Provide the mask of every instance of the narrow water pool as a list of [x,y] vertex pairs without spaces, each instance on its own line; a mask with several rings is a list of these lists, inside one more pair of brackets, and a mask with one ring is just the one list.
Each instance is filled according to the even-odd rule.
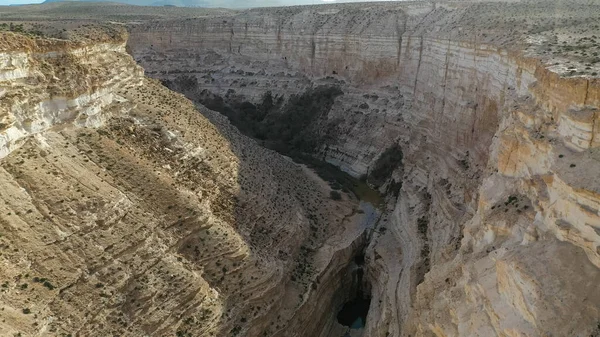
[[370,304],[370,298],[357,297],[351,301],[346,302],[336,317],[339,323],[352,329],[359,329],[364,328]]

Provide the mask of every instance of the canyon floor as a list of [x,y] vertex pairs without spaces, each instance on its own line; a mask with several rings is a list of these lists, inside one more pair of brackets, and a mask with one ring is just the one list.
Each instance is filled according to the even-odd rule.
[[600,3],[596,1],[431,1],[335,4],[242,10],[131,6],[106,3],[58,3],[0,8],[0,336],[364,336],[600,336],[600,57]]

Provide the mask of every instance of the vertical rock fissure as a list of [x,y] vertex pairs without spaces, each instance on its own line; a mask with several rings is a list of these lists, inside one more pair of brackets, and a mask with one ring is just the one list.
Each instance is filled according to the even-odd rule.
[[447,77],[449,65],[450,45],[450,40],[448,40],[448,44],[446,53],[445,62],[445,66],[443,84],[442,104],[441,109],[441,113],[443,116],[445,107],[446,101],[446,97]]
[[413,88],[413,96],[416,94],[417,88],[418,79],[421,65],[424,40],[425,39],[421,36],[419,37],[420,39],[419,52],[418,61],[417,65],[415,78]]
[[589,87],[590,81],[588,80],[586,80],[586,87],[584,92],[584,96],[583,105],[585,106],[587,104],[589,92]]
[[316,45],[315,36],[313,35],[311,39],[311,69],[314,65],[314,64],[316,53]]
[[590,150],[591,149],[595,140],[596,127],[597,119],[597,112],[593,112],[592,122],[591,137],[589,145]]
[[369,285],[367,284],[367,280],[364,276],[365,250],[368,245],[368,241],[349,264],[352,269],[352,273],[350,275],[352,284],[350,288],[349,300],[339,310],[337,314],[337,322],[352,329],[362,329],[365,325],[371,301]]
[[406,32],[407,22],[407,20],[405,14],[402,18],[403,22],[403,25],[401,29],[398,20],[401,18],[398,16],[396,24],[396,31],[398,38],[397,62],[398,67],[399,66],[402,53],[403,34]]

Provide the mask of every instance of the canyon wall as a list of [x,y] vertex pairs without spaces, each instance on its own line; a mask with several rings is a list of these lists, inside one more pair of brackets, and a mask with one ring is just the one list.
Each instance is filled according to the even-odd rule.
[[332,201],[330,186],[307,169],[241,135],[225,118],[193,103],[143,75],[143,70],[125,51],[126,31],[108,27],[91,27],[71,40],[46,39],[5,32],[0,33],[0,107],[1,125],[0,198],[0,283],[0,335],[14,336],[189,336],[272,335],[291,336],[283,329],[296,323],[298,337],[304,333],[303,324],[315,330],[309,333],[314,336],[331,326],[332,319],[305,321],[318,316],[310,310],[338,306],[345,300],[343,292],[338,298],[327,297],[349,274],[348,266],[365,245],[366,232],[378,215],[374,209],[366,209],[348,196]]
[[558,68],[585,63],[571,55],[542,53],[534,41],[575,33],[590,37],[599,30],[586,26],[599,9],[593,5],[561,7],[561,28],[548,27],[548,4],[462,3],[409,3],[306,7],[246,11],[232,17],[160,21],[130,26],[129,49],[150,76],[175,83],[193,83],[173,87],[198,102],[207,91],[226,100],[243,99],[256,104],[267,90],[284,99],[321,84],[340,86],[345,95],[339,96],[327,117],[338,128],[334,141],[323,145],[317,154],[355,176],[368,174],[386,148],[399,143],[403,153],[403,165],[399,166],[380,189],[384,193],[393,184],[402,184],[397,193],[388,193],[387,210],[367,248],[368,276],[372,285],[372,303],[365,330],[365,336],[580,336],[599,333],[600,285],[600,231],[598,181],[598,106],[600,102],[600,82],[591,75],[568,76]]

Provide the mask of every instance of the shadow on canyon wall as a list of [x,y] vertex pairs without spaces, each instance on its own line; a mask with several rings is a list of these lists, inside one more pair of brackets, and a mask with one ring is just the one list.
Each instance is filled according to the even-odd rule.
[[[236,95],[234,90],[230,89],[224,97],[202,88],[195,76],[181,75],[172,80],[164,79],[160,82],[170,89],[184,94],[187,98],[223,115],[243,134],[256,140],[260,145],[292,158],[295,162],[304,164],[311,168],[335,190],[352,194],[358,199],[367,201],[377,206],[383,204],[383,197],[377,190],[386,183],[395,169],[402,165],[403,154],[399,145],[394,145],[382,153],[368,174],[357,178],[350,175],[324,160],[329,145],[334,145],[339,137],[340,131],[337,126],[340,122],[327,116],[338,97],[343,97],[344,94],[340,87],[333,85],[323,85],[311,88],[300,94],[293,94],[288,97],[274,96],[269,90],[264,93],[259,103],[248,102],[245,97]],[[397,195],[403,183],[394,181],[385,187],[385,194]],[[338,194],[332,194],[333,198]]]
[[[311,333],[317,335],[333,321],[344,303],[368,303],[368,295],[357,297],[356,270],[352,257],[364,248],[365,242],[350,247],[350,251],[341,254],[349,259],[342,265],[334,265],[335,270],[324,283],[314,282],[313,257],[328,236],[328,228],[335,217],[323,213],[325,203],[337,203],[345,193],[347,198],[367,201],[379,206],[384,198],[366,183],[369,177],[355,178],[319,158],[320,149],[335,140],[336,124],[327,120],[327,114],[333,105],[335,99],[343,94],[340,88],[332,86],[320,86],[290,97],[274,97],[266,91],[258,105],[231,96],[223,98],[200,88],[194,77],[183,76],[173,81],[163,80],[162,84],[196,102],[198,110],[214,124],[239,160],[238,181],[241,189],[230,208],[235,223],[248,247],[262,247],[252,252],[253,263],[259,267],[274,263],[284,277],[279,288],[272,289],[272,298],[284,297],[290,301],[289,293],[298,293],[291,300],[301,304],[310,287],[313,299],[320,303],[315,307],[330,308],[313,320]],[[280,318],[281,304],[274,303],[255,304],[263,299],[254,298],[252,306],[243,310],[249,313],[242,316],[238,324],[224,325],[222,331],[237,335],[245,323],[262,315]],[[392,166],[402,159],[400,148],[390,150],[383,158],[373,178],[383,182],[392,170]],[[302,168],[277,153],[290,157],[294,162],[304,164],[312,169],[328,183],[332,190],[330,195],[323,195],[314,182],[306,181],[306,174]],[[259,325],[250,327],[248,335],[283,333],[283,320],[263,328]],[[227,271],[223,270],[207,280],[213,288],[232,287],[226,280]],[[240,298],[233,296],[225,308],[234,308]],[[187,248],[186,256],[194,262],[195,249]],[[295,221],[296,213],[303,213],[307,223]],[[258,313],[261,306],[270,308],[268,312]],[[243,300],[247,301],[252,297],[240,294]],[[243,262],[231,267],[243,268]],[[279,224],[283,220],[287,219],[289,223]],[[257,142],[250,147],[248,142]],[[324,291],[327,295],[318,294]]]

